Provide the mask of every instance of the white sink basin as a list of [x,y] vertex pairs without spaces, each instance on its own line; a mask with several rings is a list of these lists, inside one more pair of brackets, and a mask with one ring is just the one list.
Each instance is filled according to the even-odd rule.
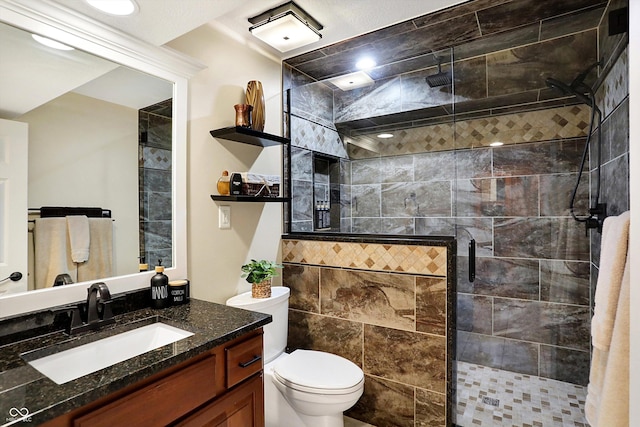
[[191,336],[193,333],[162,323],[155,323],[67,350],[27,362],[32,366],[58,384],[63,384],[67,382],[116,364],[131,358]]

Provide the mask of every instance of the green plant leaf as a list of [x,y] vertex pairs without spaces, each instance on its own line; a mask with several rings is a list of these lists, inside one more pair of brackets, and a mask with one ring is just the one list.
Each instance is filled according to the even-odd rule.
[[246,279],[247,282],[252,283],[259,283],[270,279],[278,275],[276,269],[283,268],[283,266],[272,261],[264,260],[257,260],[251,259],[251,262],[246,264],[241,267],[242,274],[241,277]]

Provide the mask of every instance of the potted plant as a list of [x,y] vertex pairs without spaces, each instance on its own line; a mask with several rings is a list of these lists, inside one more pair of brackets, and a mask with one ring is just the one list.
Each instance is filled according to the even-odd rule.
[[241,277],[246,279],[246,281],[252,284],[252,298],[267,298],[271,296],[271,279],[278,275],[276,269],[283,268],[283,266],[274,262],[265,260],[256,260],[252,259],[251,262],[246,264],[241,267],[243,273]]

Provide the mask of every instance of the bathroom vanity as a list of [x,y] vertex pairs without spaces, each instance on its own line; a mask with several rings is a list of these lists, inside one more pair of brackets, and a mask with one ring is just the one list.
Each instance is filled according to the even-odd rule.
[[[193,299],[190,304],[159,310],[144,308],[117,315],[115,324],[101,330],[70,337],[64,332],[56,331],[16,340],[11,340],[0,347],[0,425],[21,425],[27,420],[33,425],[56,426],[170,425],[199,426],[211,422],[218,424],[227,420],[233,425],[264,426],[262,359],[262,326],[271,322],[271,316]],[[158,322],[194,333],[188,337],[68,382],[58,384],[28,364],[34,353],[50,352],[121,334],[125,331]]]

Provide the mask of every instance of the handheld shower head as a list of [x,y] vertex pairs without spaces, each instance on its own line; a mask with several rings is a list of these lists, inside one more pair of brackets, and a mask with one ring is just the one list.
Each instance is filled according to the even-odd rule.
[[579,92],[573,85],[568,85],[552,77],[548,77],[545,81],[547,86],[550,88],[555,89],[568,96],[574,96],[581,102],[589,106],[593,107],[594,105],[593,101],[583,93]]

